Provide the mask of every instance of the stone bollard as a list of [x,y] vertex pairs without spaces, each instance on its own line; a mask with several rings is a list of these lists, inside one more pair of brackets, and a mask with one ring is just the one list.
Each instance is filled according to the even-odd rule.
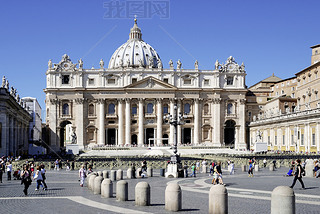
[[89,189],[89,181],[91,174],[88,174],[85,180],[86,185]]
[[181,210],[182,206],[182,192],[180,186],[176,183],[169,183],[166,188],[165,193],[165,209],[169,211],[177,211]]
[[207,173],[207,167],[208,166],[204,165],[202,167],[202,173]]
[[113,197],[113,184],[111,180],[107,178],[105,179],[104,179],[101,185],[101,197],[104,198],[109,198]]
[[98,170],[97,175],[102,177],[102,173],[103,172],[99,171]]
[[246,165],[243,165],[241,166],[242,172],[246,172]]
[[305,171],[305,176],[308,177],[314,177],[314,170],[313,172],[314,168],[314,160],[312,159],[308,159],[306,160]]
[[259,170],[259,165],[255,165],[254,168],[255,172],[258,172]]
[[116,179],[119,180],[123,180],[123,170],[122,169],[118,169],[116,173]]
[[127,179],[132,179],[132,168],[129,168],[127,171]]
[[109,174],[107,170],[105,170],[102,172],[103,176],[104,179],[109,178]]
[[128,201],[128,182],[123,180],[119,181],[118,181],[116,185],[116,197],[117,201]]
[[116,171],[115,170],[111,170],[110,173],[110,177],[111,181],[116,181]]
[[101,182],[103,181],[103,177],[101,176],[97,176],[94,180],[93,186],[93,190],[94,194],[101,194]]
[[295,195],[293,189],[289,187],[285,186],[278,186],[272,191],[271,200],[271,214],[295,214]]
[[136,170],[136,178],[141,178],[142,170],[143,169],[139,168]]
[[48,170],[51,170],[51,162],[49,162]]
[[153,169],[149,167],[147,169],[147,176],[149,177],[153,177]]
[[275,165],[271,164],[269,166],[269,171],[274,171],[274,166]]
[[92,176],[91,174],[88,182],[88,188],[91,190],[93,190],[94,180],[97,176],[96,174],[92,174],[91,172]]
[[223,213],[221,214],[228,213],[228,195],[227,190],[224,186],[220,185],[215,185],[210,188],[209,197],[209,214],[218,214]]
[[150,185],[146,182],[138,182],[135,188],[135,205],[142,206],[149,206],[150,204]]

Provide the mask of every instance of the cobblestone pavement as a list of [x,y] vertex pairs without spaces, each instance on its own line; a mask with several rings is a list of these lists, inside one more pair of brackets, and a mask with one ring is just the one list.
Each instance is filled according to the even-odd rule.
[[[29,189],[29,195],[25,197],[22,191],[23,187],[18,180],[7,181],[5,174],[3,177],[3,183],[0,184],[0,213],[65,213],[69,214],[94,213],[171,213],[164,210],[164,196],[165,188],[168,182],[178,182],[182,189],[182,196],[183,200],[181,213],[208,213],[208,195],[211,185],[211,177],[206,174],[198,174],[196,178],[167,179],[159,176],[159,170],[154,170],[154,177],[148,178],[127,180],[129,185],[129,201],[125,202],[117,202],[115,198],[106,199],[94,194],[86,188],[80,188],[78,180],[78,175],[76,171],[71,171],[67,172],[62,170],[60,171],[47,171],[47,177],[48,191],[35,191],[35,183],[34,181]],[[262,213],[270,213],[271,199],[271,193],[274,188],[282,185],[287,186],[291,185],[293,178],[283,176],[288,169],[283,167],[271,173],[268,169],[262,169],[258,172],[255,172],[253,178],[247,176],[247,173],[236,170],[235,175],[229,175],[225,170],[223,178],[225,183],[227,184],[229,213],[239,214]],[[296,213],[320,213],[320,179],[303,177],[307,190],[302,190],[299,181],[294,188],[296,199]],[[134,189],[136,184],[141,181],[147,181],[151,187],[151,206],[147,207],[143,207],[135,206],[134,199]],[[115,193],[116,182],[114,182],[114,197]]]

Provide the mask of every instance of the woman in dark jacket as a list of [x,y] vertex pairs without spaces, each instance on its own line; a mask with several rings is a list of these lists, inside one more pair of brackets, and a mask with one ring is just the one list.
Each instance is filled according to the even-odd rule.
[[304,182],[303,184],[302,178],[304,171],[304,170],[301,165],[301,160],[300,159],[296,160],[296,162],[297,163],[294,179],[292,185],[291,184],[290,188],[293,188],[297,180],[299,180],[300,184],[301,182],[302,188],[303,189],[305,189]]
[[25,195],[29,194],[27,193],[28,189],[32,182],[31,175],[31,171],[29,169],[28,165],[24,165],[24,168],[22,172],[21,173],[21,184],[24,184],[24,189],[23,191]]

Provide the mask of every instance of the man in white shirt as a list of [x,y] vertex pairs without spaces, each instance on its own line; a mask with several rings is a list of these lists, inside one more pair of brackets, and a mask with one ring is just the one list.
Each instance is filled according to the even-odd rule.
[[7,165],[7,180],[11,180],[12,165],[10,160],[9,162],[8,160]]

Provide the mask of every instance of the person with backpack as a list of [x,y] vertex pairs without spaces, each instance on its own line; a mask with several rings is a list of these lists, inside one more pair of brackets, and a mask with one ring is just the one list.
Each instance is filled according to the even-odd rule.
[[300,184],[301,182],[302,188],[303,189],[305,189],[305,186],[302,180],[302,176],[304,176],[305,172],[305,171],[301,165],[301,160],[299,159],[296,160],[297,165],[296,166],[296,170],[294,174],[295,175],[294,178],[292,185],[291,184],[290,188],[293,188],[297,180],[299,180]]
[[23,169],[20,176],[21,178],[21,184],[24,184],[24,189],[23,191],[26,196],[28,193],[28,189],[32,182],[31,175],[31,170],[30,172],[29,167],[28,165],[24,165]]

